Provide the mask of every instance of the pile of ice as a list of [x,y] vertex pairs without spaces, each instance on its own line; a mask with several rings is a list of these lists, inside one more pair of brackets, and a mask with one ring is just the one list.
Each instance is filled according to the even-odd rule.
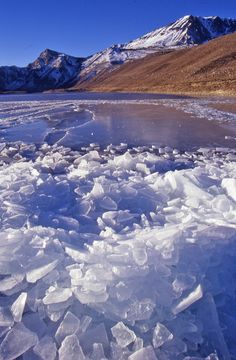
[[35,145],[16,144],[0,144],[0,225],[0,360],[17,359],[71,360],[92,359],[167,360],[236,359],[236,298],[235,265],[236,245],[236,154],[225,149],[201,149],[195,153],[183,153],[167,148],[144,148],[126,149],[125,143],[117,147],[110,146],[102,152],[95,143],[80,152],[61,147],[44,145],[37,149]]

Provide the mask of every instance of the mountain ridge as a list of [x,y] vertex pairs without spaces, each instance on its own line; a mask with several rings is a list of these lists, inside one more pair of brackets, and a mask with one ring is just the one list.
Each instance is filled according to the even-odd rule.
[[110,73],[127,63],[131,61],[142,59],[151,54],[156,53],[161,54],[179,49],[201,44],[217,37],[223,35],[236,31],[236,20],[217,17],[218,16],[206,17],[198,17],[191,15],[187,15],[166,26],[159,28],[125,44],[112,45],[112,46],[86,58],[72,56],[49,49],[45,49],[36,60],[25,67],[9,66],[4,66],[0,67],[0,92],[13,91],[27,91],[32,92],[39,91],[52,90],[74,86],[84,85],[104,73]]
[[86,83],[86,87],[82,87],[81,83],[75,86],[74,90],[79,90],[101,92],[142,92],[165,93],[196,95],[207,95],[211,94],[220,95],[229,95],[236,96],[236,33],[232,33],[212,40],[207,43],[192,47],[181,49],[164,54],[159,54],[155,53],[148,56],[144,59],[134,61],[123,65],[111,73],[103,73]]

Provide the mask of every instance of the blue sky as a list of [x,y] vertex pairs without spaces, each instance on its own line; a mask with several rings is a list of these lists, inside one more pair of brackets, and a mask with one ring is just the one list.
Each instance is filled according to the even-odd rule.
[[34,60],[44,48],[49,48],[76,56],[86,56],[105,48],[113,44],[125,42],[140,36],[156,28],[167,24],[186,14],[200,15],[204,16],[215,15],[236,18],[236,0],[170,0],[166,1],[160,0],[1,0],[0,41],[0,65],[13,65],[23,66]]

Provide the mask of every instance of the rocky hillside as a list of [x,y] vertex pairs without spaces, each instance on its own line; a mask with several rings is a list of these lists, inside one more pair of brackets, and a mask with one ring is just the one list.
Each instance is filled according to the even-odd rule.
[[175,51],[167,54],[155,54],[148,56],[144,59],[134,61],[126,64],[111,73],[103,74],[89,81],[84,88],[80,85],[75,88],[93,91],[129,91],[179,93],[206,94],[210,93],[219,94],[229,94],[236,95],[236,33],[233,34],[226,35],[199,46]]

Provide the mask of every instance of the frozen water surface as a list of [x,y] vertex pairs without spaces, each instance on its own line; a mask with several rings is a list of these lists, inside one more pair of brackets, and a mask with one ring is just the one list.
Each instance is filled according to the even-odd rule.
[[[52,95],[2,96],[0,102],[0,359],[30,359],[153,360],[236,359],[235,335],[236,331],[235,265],[236,247],[236,182],[235,113],[222,110],[222,99],[199,99],[133,95]],[[234,100],[225,98],[225,103],[229,109]]]

